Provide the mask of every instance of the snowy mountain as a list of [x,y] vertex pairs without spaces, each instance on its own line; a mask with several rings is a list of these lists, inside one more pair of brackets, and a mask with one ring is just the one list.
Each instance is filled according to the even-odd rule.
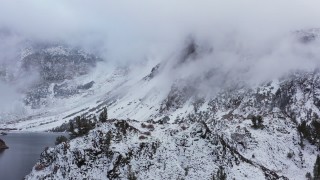
[[[152,58],[126,65],[116,65],[85,52],[60,46],[48,47],[26,53],[22,59],[22,68],[26,71],[33,69],[40,74],[40,78],[25,92],[26,116],[1,124],[2,128],[16,128],[23,131],[47,131],[67,124],[77,116],[93,117],[98,116],[104,107],[108,108],[109,120],[105,123],[100,123],[86,135],[47,149],[43,152],[40,159],[26,179],[207,179],[219,178],[226,173],[227,179],[305,179],[306,172],[312,172],[319,151],[320,97],[320,72],[317,68],[307,69],[291,69],[277,77],[252,83],[250,76],[259,74],[253,65],[229,68],[220,61],[212,61],[212,58],[217,58],[216,49],[191,40],[185,46],[166,59]],[[306,32],[296,32],[298,38],[294,37],[294,48],[305,48],[318,41],[317,30]],[[237,51],[238,58],[243,62],[264,55]],[[303,51],[299,54],[301,58],[313,57],[312,53],[307,54]],[[257,126],[253,119],[258,120]]]
[[[318,72],[312,73],[302,73],[285,80],[266,84],[255,89],[241,90],[234,90],[222,93],[210,101],[193,101],[180,105],[177,110],[177,105],[167,106],[166,112],[171,111],[172,115],[159,121],[152,121],[142,122],[134,120],[112,120],[100,125],[83,138],[77,138],[68,143],[62,144],[46,150],[37,166],[42,166],[41,170],[35,168],[27,178],[31,179],[35,178],[72,179],[72,177],[94,179],[127,179],[131,176],[143,179],[209,179],[216,175],[221,165],[229,179],[304,179],[307,172],[312,172],[316,157],[318,153],[318,143],[312,144],[299,133],[298,126],[303,121],[307,121],[309,125],[313,120],[318,121],[319,106],[317,104],[318,95],[315,93],[320,89],[316,86],[310,87],[306,85],[316,84],[320,77]],[[250,119],[254,115],[263,115],[263,128],[254,128]],[[107,145],[102,142],[108,141]]]

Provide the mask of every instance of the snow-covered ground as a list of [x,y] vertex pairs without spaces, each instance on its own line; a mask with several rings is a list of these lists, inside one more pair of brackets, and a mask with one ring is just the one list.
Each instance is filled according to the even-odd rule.
[[[0,124],[1,128],[15,128],[20,131],[49,131],[80,115],[98,115],[102,108],[107,107],[110,121],[100,124],[87,135],[49,149],[45,151],[27,179],[127,179],[132,176],[142,179],[209,179],[218,172],[219,167],[223,167],[229,179],[304,179],[307,172],[311,172],[319,149],[302,138],[297,129],[298,125],[305,120],[309,124],[313,121],[319,121],[320,113],[320,71],[294,73],[268,82],[252,85],[232,80],[225,84],[220,82],[217,86],[204,93],[202,85],[206,78],[215,78],[217,71],[197,72],[196,78],[180,69],[192,66],[193,59],[178,59],[179,61],[156,60],[152,59],[126,66],[118,66],[101,60],[87,73],[57,81],[45,82],[45,95],[39,99],[37,108],[26,106],[24,110],[25,116]],[[252,128],[251,116],[263,116],[263,128]],[[69,55],[60,47],[48,49],[47,53]],[[148,129],[142,127],[142,122],[154,126]]]

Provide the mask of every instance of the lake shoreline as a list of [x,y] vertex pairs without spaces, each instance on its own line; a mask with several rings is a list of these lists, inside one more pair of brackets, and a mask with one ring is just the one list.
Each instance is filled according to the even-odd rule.
[[65,135],[66,133],[41,132],[36,132],[14,131],[9,131],[7,135],[3,136],[0,136],[9,148],[0,153],[0,169],[1,179],[11,180],[22,179],[28,174],[29,174],[34,166],[38,161],[40,157],[40,154],[44,151],[46,147],[51,147],[55,146],[55,141],[57,136]]

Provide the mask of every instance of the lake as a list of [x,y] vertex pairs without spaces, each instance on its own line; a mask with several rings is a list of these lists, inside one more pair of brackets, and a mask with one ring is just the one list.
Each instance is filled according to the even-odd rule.
[[5,136],[0,136],[0,138],[4,140],[6,144],[9,148],[0,154],[0,178],[4,180],[20,180],[24,178],[28,174],[29,174],[33,167],[39,159],[42,151],[48,146],[54,146],[55,138],[63,134],[59,133],[9,133]]

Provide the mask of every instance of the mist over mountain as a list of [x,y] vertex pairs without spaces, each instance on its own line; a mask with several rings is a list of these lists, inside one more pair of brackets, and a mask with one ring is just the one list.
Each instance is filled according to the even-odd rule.
[[[75,178],[102,179],[202,179],[223,178],[224,173],[230,179],[301,179],[313,171],[319,153],[320,141],[320,85],[320,20],[319,2],[312,0],[300,1],[296,0],[260,1],[248,0],[234,1],[202,0],[198,1],[184,0],[90,1],[78,0],[18,1],[2,0],[0,8],[0,129],[10,129],[16,131],[68,131],[77,135],[76,139],[70,139],[43,152],[39,161],[26,179],[70,179]],[[85,133],[80,134],[82,121],[91,128]],[[107,108],[109,117],[96,121]],[[70,131],[73,122],[76,130]]]

